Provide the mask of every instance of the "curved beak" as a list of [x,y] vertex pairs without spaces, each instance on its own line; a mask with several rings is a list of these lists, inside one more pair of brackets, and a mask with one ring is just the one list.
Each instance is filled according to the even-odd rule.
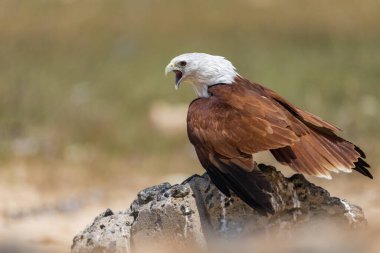
[[175,89],[178,90],[180,84],[183,76],[183,73],[179,70],[178,69],[174,64],[170,63],[170,64],[166,66],[165,71],[165,73],[166,77],[169,72],[174,72],[176,77],[175,80]]

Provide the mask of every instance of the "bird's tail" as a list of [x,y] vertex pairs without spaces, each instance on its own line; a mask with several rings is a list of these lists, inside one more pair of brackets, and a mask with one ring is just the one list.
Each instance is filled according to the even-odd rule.
[[282,164],[287,165],[296,171],[307,174],[330,179],[331,177],[330,172],[344,172],[349,173],[355,170],[372,179],[373,177],[369,171],[370,165],[364,160],[366,157],[364,152],[360,148],[348,141],[333,134],[327,134],[319,133],[312,129],[309,134],[302,136],[299,142],[297,142],[290,146],[278,149],[271,150],[271,152],[277,160]]
[[[229,190],[231,190],[246,203],[262,215],[273,214],[275,211],[271,199],[272,187],[263,174],[257,167],[255,167],[248,171],[246,167],[241,160],[233,159],[226,159],[214,157],[213,161],[206,169],[210,175],[211,179],[215,184],[226,196],[230,196]],[[249,162],[252,163],[252,159],[251,157]]]
[[233,192],[247,204],[258,212],[263,215],[274,214],[275,210],[272,201],[272,193],[273,191],[271,183],[267,180],[265,176],[254,163],[251,155],[247,155],[246,157],[234,158],[221,157],[217,155],[208,152],[198,147],[195,150],[202,165],[206,170],[212,181],[221,192],[228,197],[231,197],[231,191]]

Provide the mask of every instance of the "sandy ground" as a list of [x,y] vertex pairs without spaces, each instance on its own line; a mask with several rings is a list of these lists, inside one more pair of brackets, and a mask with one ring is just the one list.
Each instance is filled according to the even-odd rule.
[[[11,169],[4,169],[1,173],[0,196],[0,238],[3,246],[25,245],[29,251],[33,252],[69,252],[73,237],[87,225],[91,223],[94,217],[108,208],[115,210],[122,210],[127,208],[139,190],[154,184],[165,181],[173,183],[179,183],[189,175],[182,174],[173,174],[160,176],[146,175],[136,175],[128,177],[129,184],[120,183],[117,178],[111,179],[116,176],[111,174],[108,178],[113,184],[103,183],[95,177],[91,178],[91,172],[79,173],[80,178],[66,183],[62,182],[56,184],[55,179],[60,178],[69,178],[74,171],[55,174],[53,179],[38,169],[34,170],[31,176],[31,169],[24,165],[18,165]],[[329,190],[332,195],[342,197],[347,199],[363,208],[369,223],[369,229],[371,236],[380,236],[380,197],[377,193],[380,187],[376,179],[372,181],[358,175],[339,175],[332,181],[311,178],[312,182],[322,186]]]

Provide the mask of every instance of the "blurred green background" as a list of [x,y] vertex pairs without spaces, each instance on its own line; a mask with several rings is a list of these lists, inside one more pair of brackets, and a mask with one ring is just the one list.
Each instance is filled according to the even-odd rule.
[[[98,200],[95,206],[76,209],[70,215],[58,213],[53,223],[62,225],[57,231],[57,237],[49,229],[47,234],[32,232],[27,235],[39,235],[29,240],[52,243],[64,235],[61,246],[66,250],[72,237],[104,207],[126,207],[139,189],[164,180],[159,176],[177,173],[203,172],[186,136],[186,108],[195,95],[189,85],[183,85],[179,91],[174,91],[174,76],[164,77],[164,68],[174,56],[187,52],[204,52],[224,56],[233,62],[242,76],[270,87],[298,106],[316,114],[344,129],[342,136],[356,143],[366,151],[375,173],[379,163],[380,113],[380,0],[289,0],[184,1],[142,0],[137,1],[114,0],[0,0],[0,213],[0,223],[4,221],[17,233],[33,227],[40,232],[51,225],[51,216],[43,221],[36,219],[42,207],[53,205],[72,195],[77,196],[93,188],[115,195],[120,190],[117,201]],[[354,200],[363,200],[363,184],[369,199],[373,199],[376,185],[357,175],[348,177],[341,175],[327,188]],[[358,202],[370,211],[370,217],[379,217],[372,201]],[[11,216],[21,208],[28,214],[22,219]],[[4,230],[0,235],[9,234],[9,230]],[[355,179],[358,187],[351,187]],[[105,183],[111,188],[102,188]]]
[[185,133],[167,136],[157,129],[148,115],[155,103],[162,101],[171,105],[190,102],[195,96],[189,87],[174,92],[172,77],[165,79],[163,69],[172,57],[185,52],[206,52],[225,56],[233,62],[243,76],[269,86],[296,104],[336,124],[345,130],[343,135],[358,143],[374,158],[379,135],[380,111],[380,68],[380,2],[373,0],[304,1],[249,0],[229,1],[188,1],[60,0],[1,0],[0,5],[0,153],[2,162],[17,159],[65,160],[71,157],[82,162],[143,156],[186,156],[187,137]]

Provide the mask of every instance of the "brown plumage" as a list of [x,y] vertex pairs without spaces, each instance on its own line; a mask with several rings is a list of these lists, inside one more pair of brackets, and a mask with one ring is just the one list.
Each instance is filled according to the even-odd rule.
[[202,165],[207,171],[215,185],[226,195],[230,196],[231,191],[238,195],[243,201],[263,214],[275,212],[271,202],[271,185],[266,179],[253,160],[252,154],[263,151],[270,151],[279,162],[290,167],[300,173],[322,177],[330,178],[330,172],[350,172],[355,170],[368,177],[373,178],[368,170],[369,166],[364,160],[365,154],[359,147],[337,136],[338,128],[314,115],[296,107],[273,91],[243,78],[238,74],[232,63],[223,57],[200,53],[186,53],[173,58],[165,69],[165,73],[175,72],[175,86],[178,90],[180,83],[186,81],[191,84],[198,98],[192,102],[189,108],[187,122],[189,140],[194,146],[199,159]]
[[272,191],[271,187],[262,174],[254,165],[252,154],[262,151],[270,151],[279,162],[290,167],[300,173],[330,178],[330,172],[349,172],[353,169],[372,179],[371,173],[367,170],[370,166],[364,161],[365,155],[360,148],[336,135],[338,128],[316,116],[297,108],[273,91],[262,86],[237,76],[232,84],[218,84],[208,87],[209,97],[202,97],[194,100],[189,107],[187,122],[189,140],[194,146],[202,166],[206,169],[215,185],[226,195],[230,197],[230,189],[234,192],[248,204],[263,214],[274,212],[268,193]]

